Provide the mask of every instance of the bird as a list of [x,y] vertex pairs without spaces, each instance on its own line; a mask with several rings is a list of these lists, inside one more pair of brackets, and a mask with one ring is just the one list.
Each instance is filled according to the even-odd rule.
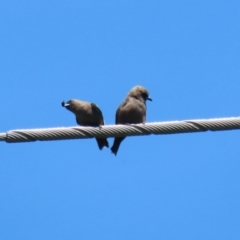
[[[101,111],[98,106],[94,103],[92,103],[75,99],[71,99],[65,103],[64,100],[61,104],[63,108],[64,107],[70,111],[75,114],[77,124],[84,126],[100,127],[105,124],[104,123],[103,115]],[[96,138],[97,143],[100,150],[104,149],[103,148],[103,147],[107,147],[108,149],[109,145],[108,142],[106,138]]]
[[[146,102],[147,100],[151,101],[153,100],[149,97],[149,93],[147,89],[142,86],[135,86],[130,90],[125,99],[120,105],[117,109],[115,117],[115,124],[135,124],[142,123],[144,124],[146,120]],[[112,153],[116,156],[120,145],[121,143],[125,138],[126,137],[116,137],[113,144],[111,148]]]

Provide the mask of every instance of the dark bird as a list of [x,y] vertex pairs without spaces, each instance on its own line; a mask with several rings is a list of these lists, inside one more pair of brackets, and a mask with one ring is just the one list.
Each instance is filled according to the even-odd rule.
[[[65,103],[64,100],[61,105],[70,111],[75,114],[77,123],[80,125],[85,126],[100,127],[104,125],[104,121],[103,116],[101,111],[97,105],[93,103],[81,101],[80,100],[72,99]],[[110,147],[106,138],[96,138],[97,143],[100,150],[105,146],[106,147]]]
[[[146,101],[148,100],[152,101],[153,100],[149,97],[149,93],[148,90],[141,86],[136,86],[131,89],[126,98],[121,104],[118,108],[116,112],[115,123],[118,124],[132,124],[145,123],[146,119]],[[126,137],[118,137],[114,139],[113,147],[112,145],[111,150],[113,154],[117,155],[118,150],[121,143],[125,138]]]

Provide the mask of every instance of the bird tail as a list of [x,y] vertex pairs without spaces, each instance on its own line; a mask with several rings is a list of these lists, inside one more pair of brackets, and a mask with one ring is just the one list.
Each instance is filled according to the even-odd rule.
[[96,138],[97,143],[100,150],[102,150],[103,147],[107,147],[108,149],[109,145],[108,142],[106,138]]
[[125,137],[121,138],[115,138],[114,141],[113,146],[111,148],[112,153],[116,155],[117,155],[118,150],[121,143],[125,138]]

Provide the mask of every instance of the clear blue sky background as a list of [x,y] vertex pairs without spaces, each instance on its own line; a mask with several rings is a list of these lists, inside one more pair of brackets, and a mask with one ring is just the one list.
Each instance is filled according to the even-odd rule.
[[[147,122],[240,116],[239,92],[240,82],[240,1],[140,1],[60,1],[52,0],[32,1],[0,1],[0,56],[1,116],[0,132],[16,129],[75,126],[75,116],[60,106],[61,102],[74,98],[95,102],[102,110],[107,124],[114,124],[116,109],[131,88],[139,84],[147,87],[154,102],[148,102]],[[100,152],[94,139],[8,144],[1,141],[0,178],[0,239],[8,240],[67,239],[117,239],[195,239],[240,240],[240,182],[239,131],[224,131],[200,133],[138,137],[129,137],[122,143],[117,158],[107,148]]]

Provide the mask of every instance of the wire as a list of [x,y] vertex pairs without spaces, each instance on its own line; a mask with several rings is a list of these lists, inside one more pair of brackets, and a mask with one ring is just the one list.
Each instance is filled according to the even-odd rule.
[[240,117],[233,117],[231,118],[221,118],[215,119],[195,120],[174,121],[164,122],[158,122],[142,124],[116,125],[106,125],[99,127],[65,127],[53,128],[33,129],[15,130],[11,130],[5,133],[0,133],[0,141],[4,141],[8,143],[27,142],[38,141],[57,140],[76,139],[80,139],[96,137],[112,137],[133,136],[148,135],[152,134],[159,135],[167,134],[188,133],[209,131],[213,131],[234,130],[240,129]]

